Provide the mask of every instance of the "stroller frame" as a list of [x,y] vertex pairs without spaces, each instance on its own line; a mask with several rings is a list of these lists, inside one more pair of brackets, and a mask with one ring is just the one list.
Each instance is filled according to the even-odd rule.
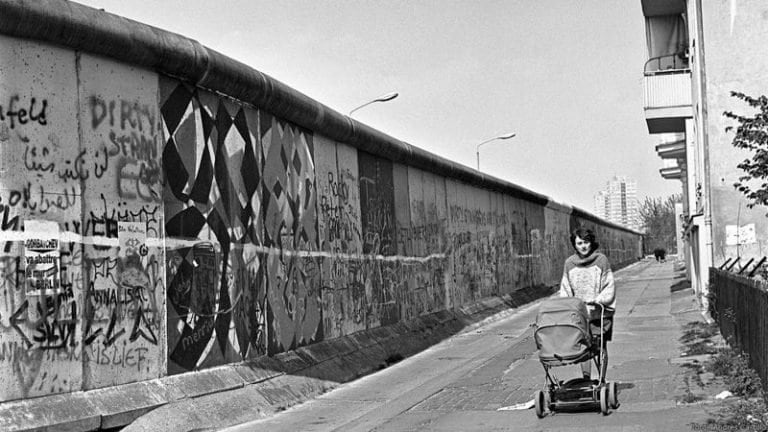
[[[547,364],[541,361],[546,375],[544,388],[536,392],[534,401],[537,417],[541,418],[546,415],[546,410],[553,412],[564,409],[576,409],[592,408],[598,405],[602,414],[607,415],[611,409],[615,409],[619,406],[616,382],[606,381],[607,361],[607,341],[604,341],[604,332],[605,308],[603,304],[588,302],[588,306],[600,308],[600,334],[592,334],[592,344],[590,350],[582,357],[569,361],[563,361],[558,364]],[[581,363],[584,361],[593,361],[599,373],[599,378],[590,380],[583,378],[575,378],[564,382],[557,379],[551,371],[555,367]]]

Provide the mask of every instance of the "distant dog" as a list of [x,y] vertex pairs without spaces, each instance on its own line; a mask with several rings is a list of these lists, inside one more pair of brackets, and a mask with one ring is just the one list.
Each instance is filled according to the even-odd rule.
[[666,253],[665,249],[661,248],[658,248],[654,250],[654,256],[657,262],[665,262],[665,257]]

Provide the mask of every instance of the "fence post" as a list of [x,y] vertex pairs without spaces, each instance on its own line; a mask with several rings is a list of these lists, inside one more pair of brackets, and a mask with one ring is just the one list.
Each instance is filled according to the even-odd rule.
[[732,271],[731,270],[740,260],[740,256],[737,256],[735,260],[724,270],[728,271]]
[[738,272],[738,274],[741,274],[754,260],[754,258],[751,258],[745,265],[741,267],[741,268]]
[[730,262],[732,258],[727,258],[727,259],[721,266],[717,268],[720,270],[721,270]]
[[766,259],[765,255],[753,268],[748,275],[749,277],[753,277],[753,276],[758,269],[765,263]]

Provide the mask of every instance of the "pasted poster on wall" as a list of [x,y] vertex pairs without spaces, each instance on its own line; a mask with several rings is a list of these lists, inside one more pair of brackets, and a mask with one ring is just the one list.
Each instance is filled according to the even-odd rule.
[[25,274],[27,295],[53,294],[58,292],[60,287],[59,272],[60,263],[59,242],[60,236],[58,222],[48,221],[26,220],[25,225],[25,234],[26,238],[24,243],[25,265],[26,263]]
[[118,239],[120,250],[118,255],[122,258],[128,257],[133,255],[146,256],[148,252],[146,244],[147,233],[146,230],[146,222],[127,222],[119,221],[117,226],[118,230]]
[[735,225],[726,225],[726,245],[730,246],[752,244],[756,243],[756,239],[755,224],[754,223],[738,227]]

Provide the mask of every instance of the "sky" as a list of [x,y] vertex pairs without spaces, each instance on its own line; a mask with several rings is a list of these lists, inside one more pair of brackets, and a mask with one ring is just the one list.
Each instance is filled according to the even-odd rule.
[[354,118],[392,136],[450,160],[476,169],[477,144],[505,133],[516,133],[514,138],[489,142],[480,148],[480,171],[591,212],[594,196],[616,174],[636,179],[640,202],[646,197],[664,197],[681,192],[681,181],[662,179],[658,171],[663,165],[654,148],[660,139],[648,134],[643,111],[643,66],[646,59],[644,23],[640,0],[234,0],[81,0],[77,2],[185,36],[250,66],[343,113],[388,92],[399,92],[399,97],[388,102],[372,104],[355,112]]

